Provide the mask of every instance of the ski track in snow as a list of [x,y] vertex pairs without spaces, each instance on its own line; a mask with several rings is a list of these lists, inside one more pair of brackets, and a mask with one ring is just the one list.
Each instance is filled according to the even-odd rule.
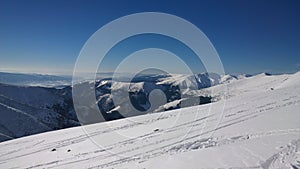
[[[287,167],[293,168],[295,169],[300,168],[300,139],[292,141],[290,144],[289,144],[281,151],[275,154],[268,159],[263,163],[260,165],[264,168],[276,168],[274,167],[281,168],[289,168]],[[296,160],[294,159],[298,158],[298,160]]]
[[[260,92],[248,92],[251,88],[242,92],[238,91],[235,93],[248,93],[246,94],[237,94],[226,101],[227,107],[225,107],[223,118],[216,128],[214,125],[218,118],[216,114],[195,116],[196,107],[181,109],[184,113],[177,110],[162,113],[157,119],[154,115],[134,117],[139,122],[134,122],[135,120],[122,124],[123,120],[111,122],[112,126],[104,124],[100,124],[92,125],[88,135],[78,127],[70,129],[41,134],[1,143],[0,146],[0,168],[4,168],[9,167],[14,168],[70,168],[74,167],[87,168],[134,168],[137,166],[140,168],[148,168],[149,161],[154,161],[158,158],[168,156],[175,157],[196,152],[207,151],[217,151],[221,149],[235,148],[239,150],[234,155],[240,162],[240,166],[226,164],[226,160],[216,159],[226,167],[204,167],[207,168],[300,168],[300,126],[295,124],[290,127],[283,124],[278,124],[278,129],[261,131],[255,129],[255,125],[244,128],[254,128],[248,131],[243,129],[243,125],[248,125],[262,118],[272,118],[269,120],[277,120],[275,112],[280,115],[282,111],[288,115],[292,113],[287,110],[293,110],[293,114],[299,113],[300,103],[299,88],[297,86],[291,89],[279,88],[273,91],[267,91],[267,94]],[[91,138],[99,136],[111,136],[114,132],[131,130],[132,131],[137,130],[144,126],[151,128],[137,137],[123,139],[118,141],[114,140],[102,147],[97,147],[91,142]],[[246,146],[252,142],[258,142],[262,145],[267,144],[269,139],[274,141],[279,140],[274,146],[278,144],[282,146],[272,152],[260,153],[253,148]],[[175,119],[180,112],[180,118],[187,118],[188,120],[177,123],[173,126],[160,128],[159,124],[171,121]],[[24,161],[40,156],[46,156],[48,153],[49,157],[43,158],[42,162],[36,161],[32,163]],[[199,111],[208,111],[210,105],[202,105]],[[276,81],[267,82],[265,88],[273,86]],[[189,133],[184,137],[179,139],[188,127]],[[62,151],[68,149],[72,149],[72,153],[66,154]],[[256,164],[250,164],[251,158],[255,159]],[[24,166],[20,165],[15,161],[23,161]],[[280,139],[293,138],[287,142]],[[234,127],[237,131],[231,131]],[[91,148],[83,145],[91,145]],[[154,131],[155,127],[160,130]],[[77,146],[84,146],[76,149]],[[203,124],[207,127],[203,129]],[[55,152],[50,151],[55,148]],[[220,104],[217,102],[211,104]],[[197,118],[188,118],[191,116]]]

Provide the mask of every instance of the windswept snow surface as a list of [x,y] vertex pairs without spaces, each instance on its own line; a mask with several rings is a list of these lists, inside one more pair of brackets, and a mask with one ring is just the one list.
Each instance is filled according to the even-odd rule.
[[[219,101],[208,104],[160,113],[150,114],[113,121],[40,134],[0,143],[0,168],[88,168],[129,169],[189,169],[212,168],[274,168],[278,169],[291,168],[300,168],[300,72],[292,75],[286,75],[270,76],[265,74],[234,80],[198,92],[211,93],[218,97]],[[213,112],[214,108],[221,108],[222,112]],[[223,115],[220,121],[219,115]]]

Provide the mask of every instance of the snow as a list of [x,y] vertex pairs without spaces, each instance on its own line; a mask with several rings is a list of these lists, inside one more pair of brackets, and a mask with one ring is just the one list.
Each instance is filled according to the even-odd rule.
[[2,84],[0,84],[0,116],[1,114],[0,123],[0,141],[39,133],[47,131],[51,131],[55,129],[63,128],[67,126],[75,126],[80,125],[73,118],[69,118],[68,114],[59,114],[53,107],[64,103],[65,97],[63,90],[51,88],[33,87],[25,87]]
[[[30,136],[0,143],[0,168],[82,168],[135,169],[163,169],[167,168],[178,169],[215,168],[300,168],[300,121],[300,81],[299,72],[295,74],[271,76],[264,74],[251,77],[247,77],[214,86],[197,92],[210,94],[218,97],[219,101],[213,103],[159,113],[155,113],[81,127],[77,127]],[[219,110],[223,110],[222,114]]]
[[101,81],[97,87],[98,87],[98,88],[106,85],[110,83],[109,82],[108,80],[104,80],[102,81]]
[[118,106],[114,108],[107,112],[108,113],[112,113],[114,111],[118,111],[120,108],[120,106]]
[[[218,83],[216,79],[213,79],[209,77],[210,76],[206,74],[192,75],[173,74],[172,73],[169,77],[161,78],[158,80],[160,81],[155,84],[159,85],[166,84],[170,84],[174,86],[180,86],[180,88],[187,89],[189,88],[194,89],[198,89],[198,87],[202,88],[211,86],[213,82],[216,83]],[[200,83],[200,87],[199,85]]]
[[162,112],[164,110],[174,108],[178,106],[182,101],[182,100],[186,100],[184,99],[178,99],[180,100],[175,100],[171,102],[170,102],[158,107],[158,108],[153,111],[155,112]]
[[221,77],[220,82],[221,83],[229,83],[235,80],[237,80],[237,78],[231,75],[225,75]]

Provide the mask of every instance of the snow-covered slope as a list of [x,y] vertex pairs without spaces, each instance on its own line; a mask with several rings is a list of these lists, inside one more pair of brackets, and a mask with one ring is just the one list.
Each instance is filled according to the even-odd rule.
[[4,84],[0,84],[0,142],[6,140],[39,133],[47,131],[51,131],[56,129],[60,129],[68,127],[78,126],[79,124],[77,121],[75,113],[72,106],[71,97],[69,94],[71,93],[71,88],[57,89],[52,88],[34,87],[26,87],[16,86]]
[[[84,88],[90,88],[95,85],[97,104],[104,118],[102,121],[106,121],[118,119],[125,117],[130,117],[145,114],[149,112],[159,112],[202,104],[211,102],[211,98],[207,97],[202,100],[198,99],[202,96],[200,95],[185,95],[185,93],[209,87],[218,83],[220,76],[216,74],[210,74],[205,73],[201,74],[191,75],[169,74],[141,75],[135,77],[130,80],[124,80],[107,78],[105,79],[97,80],[95,84],[92,81],[76,84],[74,88],[78,88],[78,95],[81,99],[86,97],[86,91],[81,89],[82,87],[87,86]],[[157,97],[152,104],[150,103],[151,97],[156,95],[163,95],[166,97]],[[128,104],[132,104],[137,111],[132,110]],[[89,121],[87,120],[81,119],[81,121]],[[81,109],[85,109],[82,105]],[[129,97],[130,101],[127,101]],[[196,100],[193,102],[190,100]],[[86,110],[82,110],[83,113]],[[164,98],[160,100],[159,98]]]
[[219,97],[219,102],[159,113],[150,114],[96,124],[40,134],[0,143],[0,168],[83,168],[134,169],[188,169],[211,168],[272,168],[279,169],[300,167],[300,72],[292,75],[271,76],[264,74],[232,81],[206,89],[201,93],[209,93]]
[[[9,84],[0,84],[0,114],[2,118],[0,120],[0,142],[10,139],[39,133],[78,125],[76,115],[74,111],[72,99],[71,87],[64,87],[60,89],[51,87],[27,86],[17,86]],[[158,112],[173,109],[180,108],[180,103],[181,97],[174,83],[178,81],[187,84],[194,78],[192,76],[188,77],[184,76],[173,78],[168,80],[168,84],[157,85],[156,82],[160,79],[165,80],[166,75],[150,76],[137,76],[134,82],[120,81],[111,86],[112,81],[108,78],[97,81],[95,84],[93,80],[77,84],[79,85],[96,85],[96,95],[98,101],[98,105],[106,120],[112,120],[130,116],[140,115],[140,112],[135,113],[128,109],[128,104],[126,95],[129,93],[131,101],[135,107],[143,111],[148,110],[151,105],[148,98],[149,94],[155,89],[163,90],[166,94],[169,102],[178,103],[173,106],[162,106],[159,103],[156,107]],[[20,82],[19,84],[42,82],[64,79],[56,76],[29,74],[0,73],[0,82],[4,81],[9,83]],[[125,96],[120,98],[124,99],[117,103],[112,101],[111,89],[118,91],[119,97],[121,93]],[[208,85],[209,80],[206,74],[199,74],[199,81],[194,85]],[[84,90],[82,96],[87,95]],[[122,110],[122,115],[118,112]]]

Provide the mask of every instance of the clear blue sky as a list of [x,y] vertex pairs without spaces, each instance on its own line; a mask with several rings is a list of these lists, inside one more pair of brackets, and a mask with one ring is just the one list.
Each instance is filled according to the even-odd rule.
[[[251,74],[260,72],[281,73],[300,71],[300,1],[296,0],[265,1],[261,0],[224,0],[194,1],[184,0],[180,1],[166,0],[104,0],[98,1],[90,0],[86,1],[64,0],[44,0],[30,1],[0,0],[0,71],[34,72],[38,73],[65,74],[71,73],[78,54],[86,41],[94,32],[107,23],[122,16],[139,12],[163,12],[173,14],[183,18],[193,23],[205,33],[214,45],[218,52],[224,66],[226,73],[247,73]],[[106,71],[113,70],[116,62],[121,60],[119,56],[115,58],[105,64]],[[151,45],[151,41],[157,37],[145,36],[149,41],[144,46]]]

